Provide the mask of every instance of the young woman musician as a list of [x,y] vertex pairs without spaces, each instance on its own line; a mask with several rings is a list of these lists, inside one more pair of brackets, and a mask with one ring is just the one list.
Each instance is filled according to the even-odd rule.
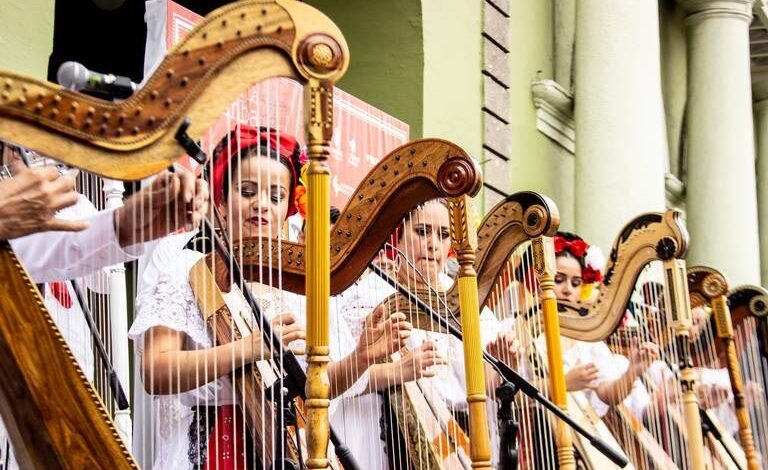
[[[249,468],[251,458],[246,456],[244,421],[238,414],[230,376],[236,369],[269,357],[266,345],[260,335],[255,334],[231,343],[213,346],[212,337],[200,312],[189,282],[189,270],[204,254],[188,249],[179,250],[191,236],[185,234],[163,241],[143,275],[143,285],[147,287],[138,297],[136,318],[129,335],[136,341],[144,386],[151,395],[179,395],[181,403],[192,408],[193,413],[183,416],[159,415],[154,468]],[[294,200],[302,153],[295,139],[271,129],[255,128],[243,125],[230,132],[214,149],[211,190],[216,208],[223,217],[226,231],[233,242],[248,237],[280,238],[286,218],[296,212]],[[300,354],[305,336],[303,298],[266,284],[261,282],[248,284],[284,345]],[[365,369],[357,366],[361,360],[374,361],[393,349],[370,341],[354,342],[345,325],[332,317],[330,328],[332,339],[330,357],[346,371],[354,371],[355,376],[337,380],[333,365],[329,369],[334,393],[342,393]],[[396,348],[407,335],[408,326],[396,320],[378,317],[367,326],[387,324],[388,334]],[[340,352],[342,348],[356,353],[343,358]]]
[[[383,424],[383,397],[377,392],[386,392],[391,387],[427,377],[430,386],[451,409],[466,409],[466,391],[462,343],[452,335],[414,329],[400,357],[392,362],[375,364],[370,367],[365,391],[357,396],[342,398],[330,420],[359,461],[365,463],[369,469],[390,469],[392,456],[387,451],[387,437],[394,432],[392,423]],[[436,200],[419,207],[409,215],[392,237],[394,247],[383,251],[395,254],[394,273],[399,282],[413,291],[428,289],[436,296],[447,290],[452,281],[445,273],[446,265],[451,249],[448,208],[444,201]],[[354,335],[360,335],[364,321],[394,290],[374,273],[368,273],[342,295],[337,303],[340,313],[347,321]],[[482,338],[488,352],[502,358],[502,352],[517,354],[517,342],[510,335],[500,334],[497,319],[486,309],[481,315]],[[497,377],[486,368],[489,385],[493,387]]]
[[[659,359],[658,347],[650,343],[645,343],[634,349],[630,358],[613,354],[604,342],[589,343],[563,338],[564,366],[566,373],[566,386],[568,391],[584,391],[589,398],[596,412],[601,416],[606,414],[610,406],[624,402],[632,412],[641,419],[650,401],[650,397],[646,389],[638,379],[648,368],[652,362]],[[559,231],[554,240],[556,257],[555,289],[558,300],[577,302],[585,299],[589,302],[591,295],[587,291],[591,291],[595,283],[599,283],[602,278],[599,268],[588,260],[589,246],[579,235]]]

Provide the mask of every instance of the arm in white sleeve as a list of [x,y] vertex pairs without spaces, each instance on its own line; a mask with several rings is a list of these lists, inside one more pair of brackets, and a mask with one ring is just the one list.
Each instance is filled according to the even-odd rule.
[[87,219],[90,227],[80,232],[43,232],[11,240],[12,247],[34,281],[39,283],[78,278],[91,274],[101,268],[119,263],[135,260],[142,252],[142,248],[138,246],[123,248],[119,244],[114,225],[114,210],[104,210]]

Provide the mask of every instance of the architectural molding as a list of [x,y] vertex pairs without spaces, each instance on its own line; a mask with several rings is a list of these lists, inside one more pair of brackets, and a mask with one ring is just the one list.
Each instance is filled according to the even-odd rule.
[[686,23],[697,23],[709,18],[715,17],[726,18],[735,18],[744,20],[750,23],[752,20],[752,7],[755,0],[679,0],[680,4],[686,12]]
[[685,183],[672,173],[665,173],[665,192],[667,201],[675,207],[684,202],[685,194]]
[[573,95],[562,86],[553,80],[546,79],[534,81],[532,85],[532,91],[534,106],[536,110],[537,124],[537,129],[545,135],[573,154],[575,154],[575,142],[576,136],[574,114],[574,102]]

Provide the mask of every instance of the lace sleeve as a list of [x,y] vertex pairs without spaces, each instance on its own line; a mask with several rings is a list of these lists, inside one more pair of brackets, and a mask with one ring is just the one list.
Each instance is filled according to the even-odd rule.
[[140,295],[137,300],[137,315],[129,331],[129,337],[136,342],[136,349],[140,356],[142,348],[140,338],[153,327],[160,326],[166,327],[186,334],[198,347],[207,348],[213,346],[191,289],[186,278],[182,281],[164,274],[159,276],[156,284],[147,292]]

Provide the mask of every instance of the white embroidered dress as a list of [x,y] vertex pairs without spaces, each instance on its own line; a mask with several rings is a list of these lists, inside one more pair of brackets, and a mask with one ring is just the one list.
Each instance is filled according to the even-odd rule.
[[[189,237],[189,233],[162,240],[155,249],[143,277],[154,281],[141,283],[145,287],[138,294],[135,319],[128,336],[135,342],[135,352],[139,362],[142,357],[142,339],[153,327],[161,326],[185,333],[185,350],[206,349],[212,347],[211,336],[202,317],[189,282],[189,269],[204,256],[196,251],[179,249]],[[175,469],[192,468],[188,455],[190,450],[189,429],[193,419],[191,407],[235,404],[235,396],[229,378],[220,378],[202,387],[175,395],[160,397],[158,414],[155,420],[154,457],[153,469]],[[288,312],[293,314],[300,325],[305,326],[305,297],[272,288],[268,293],[260,293],[257,299],[266,318],[270,319],[279,314]],[[342,351],[352,351],[356,343],[343,322],[338,322],[332,314],[329,327],[331,360],[340,360]],[[349,393],[366,386],[367,373]],[[246,309],[243,304],[233,304],[227,301],[231,310]],[[302,367],[306,368],[305,356],[297,356]],[[290,346],[302,346],[296,342]]]
[[[362,377],[331,413],[331,423],[336,429],[359,463],[363,463],[366,469],[389,469],[385,438],[380,424],[382,416],[382,396],[378,393],[354,394],[358,390],[363,391],[368,386],[366,377]],[[466,410],[466,385],[464,372],[463,347],[459,340],[450,335],[419,330],[413,330],[407,344],[408,349],[414,349],[427,340],[433,342],[439,355],[448,361],[447,365],[433,367],[434,377],[420,380],[429,381],[432,389],[437,391],[451,409]],[[338,298],[338,314],[344,317],[355,338],[359,337],[366,318],[386,297],[394,293],[394,289],[374,274],[368,273]],[[487,344],[497,334],[498,322],[490,311],[484,310],[481,316],[481,331],[483,344]],[[443,277],[440,284],[447,284],[451,282],[447,277]]]

